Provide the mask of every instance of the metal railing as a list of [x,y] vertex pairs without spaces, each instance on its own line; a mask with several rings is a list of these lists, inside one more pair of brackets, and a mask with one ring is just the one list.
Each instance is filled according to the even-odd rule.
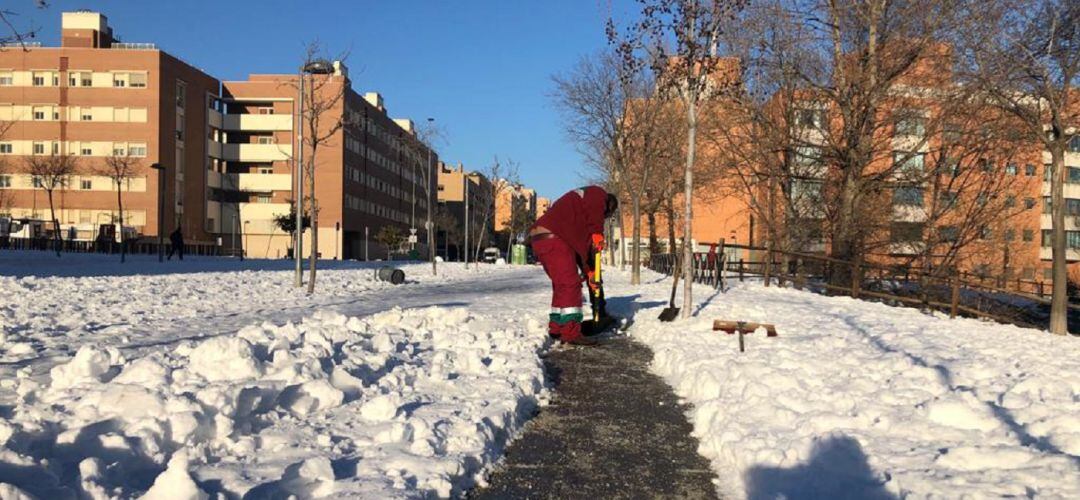
[[[55,252],[59,245],[60,252],[71,253],[90,253],[119,254],[121,250],[121,243],[113,241],[59,240],[48,238],[16,238],[0,236],[0,250],[18,250]],[[215,244],[203,243],[186,243],[184,247],[185,255],[218,256],[223,255],[222,248]],[[158,251],[158,245],[156,240],[132,240],[125,243],[128,254],[137,254],[156,255]],[[166,251],[170,248],[170,244],[166,241],[163,245]]]

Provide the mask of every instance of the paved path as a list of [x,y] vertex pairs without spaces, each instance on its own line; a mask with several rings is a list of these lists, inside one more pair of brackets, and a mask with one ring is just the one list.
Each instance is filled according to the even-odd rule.
[[714,476],[706,459],[696,453],[698,441],[690,435],[692,429],[676,397],[663,380],[647,371],[653,353],[646,347],[625,337],[598,347],[583,347],[553,351],[545,360],[546,369],[556,388],[553,402],[528,424],[523,433],[507,450],[504,462],[491,474],[488,487],[473,492],[470,498],[488,499],[561,498],[587,498],[593,500],[615,498],[716,498]]

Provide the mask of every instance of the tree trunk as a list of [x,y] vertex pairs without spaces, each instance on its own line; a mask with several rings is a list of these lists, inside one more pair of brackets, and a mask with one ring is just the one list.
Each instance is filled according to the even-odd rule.
[[684,224],[683,274],[684,278],[683,287],[684,287],[682,317],[689,318],[693,315],[692,306],[693,267],[692,220],[693,167],[695,158],[696,128],[695,96],[691,95],[687,102],[687,120],[688,130],[687,159],[685,169],[685,178],[684,195],[685,199]]
[[432,221],[431,212],[432,207],[431,205],[430,194],[428,194],[427,215],[426,224],[429,248],[429,253],[431,261],[433,275],[437,275],[436,247],[434,222]]
[[117,181],[117,194],[119,217],[120,243],[121,247],[121,261],[123,264],[126,260],[126,252],[124,230],[123,232],[124,224],[124,215],[122,202],[121,183]]
[[1051,183],[1052,250],[1052,296],[1051,303],[1050,328],[1051,333],[1062,335],[1067,334],[1067,250],[1065,226],[1065,203],[1063,190],[1066,172],[1064,164],[1064,144],[1059,140],[1050,146],[1053,172]]
[[[853,263],[860,253],[857,247],[855,224],[857,224],[857,217],[856,196],[857,188],[855,180],[857,173],[849,166],[845,171],[844,183],[840,195],[840,207],[835,228],[833,232],[830,253],[833,258]],[[850,266],[840,265],[832,266],[830,281],[831,285],[847,287],[851,285],[852,279]]]
[[309,200],[312,234],[310,249],[309,264],[310,270],[307,291],[308,294],[313,294],[315,290],[317,258],[318,254],[318,212],[317,201],[315,197],[315,178],[314,174],[315,156],[315,149],[313,146],[311,154],[311,163],[312,167],[309,174]]
[[53,200],[53,194],[50,189],[47,194],[52,222],[54,227],[54,247],[57,258],[61,257],[61,251],[62,241],[60,233],[60,227],[59,222],[56,216]]
[[658,237],[656,229],[656,211],[653,210],[646,213],[649,231],[649,240],[648,245],[650,256],[655,255],[659,253],[659,248]]
[[[636,196],[632,201],[632,211],[633,215],[631,244],[633,245],[631,252],[631,285],[639,285],[641,281],[641,269],[640,246],[639,242],[641,233],[640,212],[640,201]],[[654,235],[650,235],[650,247],[652,242]]]

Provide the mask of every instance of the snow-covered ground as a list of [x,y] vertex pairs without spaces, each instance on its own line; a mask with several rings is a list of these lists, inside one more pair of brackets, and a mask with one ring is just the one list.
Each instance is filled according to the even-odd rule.
[[[143,256],[122,267],[111,257],[0,252],[0,498],[16,498],[20,490],[44,498],[200,498],[200,494],[228,493],[230,497],[314,496],[384,498],[459,494],[476,482],[547,394],[539,356],[547,348],[544,332],[549,287],[540,268],[485,267],[478,271],[447,263],[435,278],[426,264],[403,265],[410,282],[399,287],[374,280],[376,264],[326,262],[313,297],[292,287],[291,263],[203,258],[162,264]],[[907,309],[745,283],[722,294],[698,286],[697,318],[663,325],[655,319],[670,293],[669,282],[647,272],[645,286],[630,288],[625,275],[612,270],[607,291],[613,312],[636,315],[631,334],[654,349],[653,369],[693,406],[688,415],[706,456],[719,474],[721,496],[758,498],[1025,497],[1080,498],[1080,340],[965,319],[952,320]],[[713,318],[775,322],[781,337],[748,336],[747,352],[739,353],[735,337],[710,331]]]
[[163,264],[143,257],[121,267],[105,256],[66,255],[61,260],[44,253],[0,253],[0,295],[4,335],[0,353],[0,498],[16,498],[20,491],[41,498],[201,498],[219,491],[233,497],[393,497],[458,494],[470,487],[547,395],[539,355],[545,346],[543,318],[546,289],[537,268],[465,270],[460,264],[445,264],[436,278],[425,264],[402,265],[411,282],[397,287],[374,280],[375,264],[325,263],[314,297],[293,288],[289,263],[203,258]]
[[[725,497],[770,498],[972,498],[1001,497],[1080,498],[1080,339],[1059,337],[1028,329],[924,314],[920,311],[746,283],[718,295],[707,287],[697,288],[701,304],[696,318],[671,324],[658,323],[655,310],[638,312],[632,335],[656,351],[652,366],[693,408],[689,415],[703,455],[710,459],[722,483],[719,491]],[[766,338],[762,332],[748,335],[746,352],[739,353],[736,336],[710,330],[714,319],[774,322],[780,337]],[[655,301],[671,291],[668,280],[634,292]],[[610,295],[618,296],[626,280],[611,272]],[[650,273],[645,281],[655,281],[659,276]]]

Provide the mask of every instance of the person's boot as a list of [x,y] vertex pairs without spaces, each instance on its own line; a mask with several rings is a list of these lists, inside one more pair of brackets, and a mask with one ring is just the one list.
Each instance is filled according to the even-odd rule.
[[563,328],[560,340],[565,343],[576,345],[596,345],[598,342],[595,338],[587,337],[583,335],[580,321],[570,321],[563,325]]
[[561,319],[561,315],[557,313],[553,313],[549,315],[549,323],[548,327],[549,337],[553,340],[559,340],[561,336],[562,330],[562,326],[559,321]]

